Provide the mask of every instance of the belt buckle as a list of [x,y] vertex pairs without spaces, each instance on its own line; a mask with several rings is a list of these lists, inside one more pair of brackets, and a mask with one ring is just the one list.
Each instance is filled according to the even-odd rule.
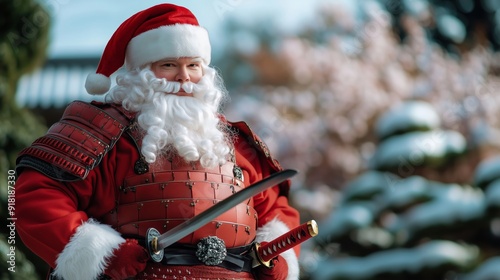
[[227,255],[227,251],[224,240],[221,239],[216,236],[209,236],[204,238],[203,238],[197,243],[197,247],[196,254],[197,258],[206,265],[212,266],[217,265],[223,262]]

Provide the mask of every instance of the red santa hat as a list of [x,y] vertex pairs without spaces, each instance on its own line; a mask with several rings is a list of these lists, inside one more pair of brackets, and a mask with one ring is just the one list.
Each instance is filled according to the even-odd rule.
[[124,65],[129,70],[166,58],[191,57],[200,57],[208,66],[211,56],[211,48],[207,30],[200,26],[195,16],[186,8],[170,4],[159,4],[135,14],[121,24],[112,36],[105,48],[96,72],[88,75],[85,85],[87,92],[91,94],[104,94],[109,90],[111,83],[110,76]]

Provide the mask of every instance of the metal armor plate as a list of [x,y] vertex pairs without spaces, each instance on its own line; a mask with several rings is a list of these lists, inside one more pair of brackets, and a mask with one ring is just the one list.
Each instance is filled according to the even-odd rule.
[[[126,179],[120,190],[116,208],[101,219],[105,223],[109,224],[123,235],[131,236],[144,237],[148,229],[152,227],[163,233],[191,218],[245,187],[242,181],[235,177],[239,168],[234,163],[229,161],[225,164],[213,169],[204,169],[198,164],[187,163],[178,157],[172,159],[160,158],[146,173],[132,176]],[[238,205],[204,226],[180,240],[179,243],[188,244],[195,244],[201,239],[208,236],[216,236],[222,239],[228,248],[247,245],[251,243],[255,237],[257,224],[257,215],[252,198],[244,203]]]

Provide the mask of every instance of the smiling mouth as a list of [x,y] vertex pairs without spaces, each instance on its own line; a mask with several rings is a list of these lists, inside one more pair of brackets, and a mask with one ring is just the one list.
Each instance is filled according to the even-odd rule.
[[183,90],[181,90],[176,93],[170,93],[178,96],[193,96],[193,94],[191,93],[187,93]]

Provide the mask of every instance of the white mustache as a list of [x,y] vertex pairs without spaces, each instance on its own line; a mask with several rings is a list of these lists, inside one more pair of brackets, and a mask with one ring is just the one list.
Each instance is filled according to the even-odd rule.
[[190,93],[202,91],[205,87],[202,85],[191,82],[187,82],[181,83],[179,82],[165,81],[165,83],[157,86],[154,90],[169,93],[178,93],[181,89],[185,91],[186,93]]
[[203,76],[198,83],[188,82],[183,83],[172,81],[168,81],[164,78],[162,83],[158,84],[155,90],[164,92],[169,93],[178,93],[182,89],[187,93],[192,93],[201,92],[205,90],[210,88],[212,85],[209,83],[210,79],[213,79],[213,74],[211,73]]

